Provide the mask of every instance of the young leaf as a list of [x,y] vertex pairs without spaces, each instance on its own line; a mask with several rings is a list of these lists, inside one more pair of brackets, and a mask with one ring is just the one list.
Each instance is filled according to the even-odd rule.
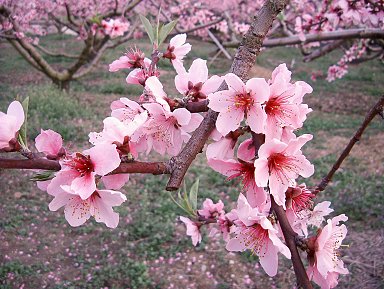
[[165,40],[168,35],[169,35],[176,25],[177,24],[177,20],[174,20],[170,22],[161,27],[159,34],[159,41],[158,45],[160,46]]
[[24,111],[25,117],[25,118],[24,122],[19,131],[18,140],[23,149],[28,149],[27,138],[27,121],[28,111],[29,101],[29,97],[28,95],[21,103]]
[[149,37],[152,44],[156,43],[155,42],[155,36],[153,28],[150,22],[145,16],[141,15],[139,15],[141,21],[144,26],[145,30],[147,33]]
[[193,211],[196,211],[197,207],[197,197],[199,185],[199,179],[197,179],[195,183],[192,186],[190,190],[189,196],[189,200],[191,207]]
[[38,173],[34,176],[30,178],[30,181],[46,181],[54,178],[54,172],[52,171],[43,171]]

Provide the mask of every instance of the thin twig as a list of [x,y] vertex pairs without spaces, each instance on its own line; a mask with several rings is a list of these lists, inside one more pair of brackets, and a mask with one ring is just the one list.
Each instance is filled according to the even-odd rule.
[[318,186],[313,191],[315,194],[325,189],[335,173],[339,168],[342,163],[346,158],[349,154],[353,147],[360,139],[363,133],[375,116],[382,113],[384,105],[384,95],[379,100],[368,112],[362,124],[351,139],[331,169],[328,173],[322,180]]

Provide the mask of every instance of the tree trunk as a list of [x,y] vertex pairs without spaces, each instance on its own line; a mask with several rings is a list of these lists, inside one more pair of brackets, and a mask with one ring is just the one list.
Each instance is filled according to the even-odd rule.
[[70,88],[70,80],[61,80],[53,79],[53,83],[61,90],[63,90],[67,92],[69,92]]

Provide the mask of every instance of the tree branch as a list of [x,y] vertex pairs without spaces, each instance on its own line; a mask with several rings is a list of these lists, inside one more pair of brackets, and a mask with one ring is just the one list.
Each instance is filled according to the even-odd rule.
[[[243,38],[234,58],[230,71],[238,76],[245,81],[251,68],[254,64],[259,53],[264,39],[272,24],[276,17],[287,4],[289,0],[276,0],[274,1],[266,1],[254,19],[250,28]],[[214,128],[218,114],[210,109],[202,122],[192,135],[190,139],[181,152],[170,160],[171,172],[171,176],[166,188],[168,190],[177,190],[180,186],[187,170],[197,154],[201,152],[209,136]],[[218,90],[225,89],[224,84]]]
[[294,269],[295,275],[296,275],[298,288],[312,289],[313,287],[307,275],[299,253],[296,244],[296,240],[297,234],[293,230],[287,218],[286,213],[282,207],[277,205],[272,195],[271,196],[271,207],[276,215],[283,233],[287,247],[288,247],[291,253],[291,258]]
[[[41,158],[25,159],[6,159],[0,158],[0,168],[9,169],[36,169],[58,171],[62,168],[61,167],[59,161],[55,160],[49,160],[45,158]],[[118,168],[117,168],[108,175],[116,174],[131,173],[145,173],[157,175],[162,174],[169,174],[170,172],[167,163],[163,162],[141,162],[136,161],[132,162],[126,163],[121,163]]]
[[39,45],[33,45],[45,54],[54,57],[63,57],[73,59],[77,59],[78,57],[78,55],[66,54],[68,53],[60,52],[54,52],[50,51],[47,49]]
[[363,133],[375,116],[383,112],[384,104],[384,95],[379,100],[368,112],[363,122],[352,138],[328,173],[313,191],[315,194],[325,189],[335,173],[339,168],[342,163],[350,153],[353,147],[360,139]]
[[341,46],[345,41],[344,39],[340,39],[327,44],[313,51],[309,54],[304,57],[303,60],[305,62],[309,62],[316,59],[321,57],[334,50]]
[[[360,28],[356,29],[340,30],[315,34],[305,34],[305,40],[303,41],[300,40],[299,36],[294,36],[271,39],[264,40],[263,47],[272,47],[292,45],[301,44],[306,44],[312,42],[314,42],[347,39],[352,39],[356,38],[361,39],[384,39],[384,30],[380,29],[370,28]],[[236,42],[231,42],[222,44],[226,47],[237,47],[238,43]]]

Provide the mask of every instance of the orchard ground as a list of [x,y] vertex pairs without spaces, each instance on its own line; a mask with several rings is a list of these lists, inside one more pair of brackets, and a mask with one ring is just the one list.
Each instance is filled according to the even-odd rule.
[[[52,197],[41,191],[29,179],[34,172],[0,170],[0,288],[221,288],[293,288],[295,278],[290,261],[281,256],[278,276],[270,279],[258,265],[257,258],[249,253],[235,254],[227,252],[222,241],[204,236],[202,244],[195,249],[185,233],[186,229],[178,220],[178,216],[183,214],[171,200],[165,186],[168,176],[133,175],[123,190],[129,200],[116,210],[121,214],[118,229],[112,230],[91,220],[79,228],[71,228],[65,220],[63,212],[49,212],[48,205]],[[102,120],[110,113],[109,104],[120,97],[138,98],[142,87],[125,85],[126,72],[109,73],[107,65],[120,56],[125,47],[108,52],[96,70],[78,82],[73,82],[69,93],[57,91],[42,74],[32,69],[7,43],[0,42],[0,110],[4,111],[11,100],[18,96],[30,96],[29,135],[31,143],[40,128],[50,128],[62,134],[66,143],[72,150],[88,148],[88,132],[102,130]],[[313,86],[314,92],[304,99],[313,110],[300,133],[311,133],[315,137],[304,149],[308,159],[315,164],[316,172],[307,184],[314,185],[324,176],[362,121],[366,112],[384,91],[383,73],[384,65],[377,60],[350,68],[350,73],[343,79],[330,84],[323,79],[310,81],[311,72],[324,71],[341,56],[337,52],[312,63],[304,64],[295,48],[273,48],[262,53],[252,71],[252,76],[269,78],[274,67],[283,62],[290,66],[295,80],[305,80]],[[384,288],[383,219],[384,153],[384,121],[377,117],[371,124],[362,138],[325,192],[321,193],[318,200],[331,200],[335,211],[333,215],[344,213],[350,217],[347,223],[349,229],[345,244],[350,244],[340,252],[351,274],[340,278],[339,288]],[[227,208],[234,206],[240,187],[207,167],[204,154],[200,154],[186,176],[188,185],[200,177],[199,203],[208,197],[216,201],[223,198]],[[215,53],[215,46],[192,41],[193,48],[186,62],[186,68],[196,56],[210,60]],[[174,72],[168,61],[161,61],[161,78],[168,94],[175,95],[177,91],[173,87]],[[53,35],[41,40],[53,49],[59,49],[65,46],[77,49],[77,43],[63,36]],[[210,73],[224,74],[230,66],[231,61],[220,58],[209,64]],[[150,47],[140,40],[136,45],[148,52]],[[57,65],[68,60],[61,58],[51,58]],[[148,155],[148,160],[160,159],[159,155]]]

